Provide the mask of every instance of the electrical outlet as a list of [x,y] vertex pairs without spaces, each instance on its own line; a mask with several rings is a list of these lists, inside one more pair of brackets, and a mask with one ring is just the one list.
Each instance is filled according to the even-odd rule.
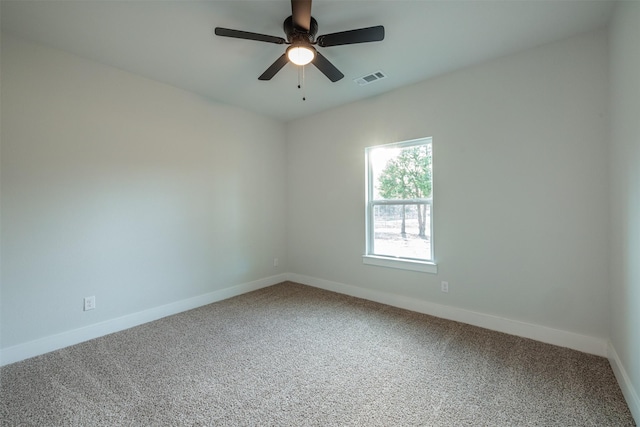
[[278,267],[279,263],[279,259],[278,258],[274,258],[273,261],[273,265],[274,267]]
[[441,284],[441,291],[445,293],[448,293],[449,291],[449,285],[447,281],[442,281]]
[[91,296],[89,297],[85,297],[84,300],[84,311],[92,310],[96,308],[95,296]]

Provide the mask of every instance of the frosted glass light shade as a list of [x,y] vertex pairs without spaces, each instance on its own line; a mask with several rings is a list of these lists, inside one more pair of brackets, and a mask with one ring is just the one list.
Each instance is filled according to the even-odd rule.
[[287,56],[289,60],[293,63],[297,65],[305,65],[309,63],[313,60],[315,56],[315,52],[313,48],[304,46],[292,46],[287,49]]

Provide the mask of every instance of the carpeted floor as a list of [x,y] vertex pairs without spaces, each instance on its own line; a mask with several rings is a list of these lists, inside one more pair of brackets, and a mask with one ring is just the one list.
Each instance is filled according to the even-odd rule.
[[131,425],[281,426],[631,426],[635,425],[607,360],[603,358],[292,283],[284,283],[0,368],[0,414],[3,425],[72,426]]

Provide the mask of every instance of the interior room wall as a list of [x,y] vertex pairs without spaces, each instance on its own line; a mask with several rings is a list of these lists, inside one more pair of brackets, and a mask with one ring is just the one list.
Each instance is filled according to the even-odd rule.
[[[605,348],[608,334],[607,197],[607,33],[602,30],[521,52],[306,118],[288,123],[288,236],[289,270],[310,283],[329,283],[335,289],[350,287],[351,294],[388,295],[391,300],[426,302],[487,315],[495,320],[506,319],[599,339]],[[364,203],[365,180],[364,147],[427,136],[433,137],[435,252],[438,274],[427,274],[362,264],[365,240]],[[449,281],[449,294],[439,291],[442,280]]]
[[615,371],[636,420],[640,421],[640,232],[640,51],[637,46],[640,39],[640,2],[628,1],[617,4],[610,26],[610,64],[611,124],[610,170],[611,238],[610,262],[611,274],[611,337],[613,366],[620,368]]
[[[2,131],[2,230],[1,345],[2,349],[216,291],[282,273],[286,270],[285,235],[285,125],[249,112],[225,106],[178,89],[52,49],[2,35]],[[83,312],[83,297],[95,295],[97,309]],[[275,256],[282,261],[274,268]]]

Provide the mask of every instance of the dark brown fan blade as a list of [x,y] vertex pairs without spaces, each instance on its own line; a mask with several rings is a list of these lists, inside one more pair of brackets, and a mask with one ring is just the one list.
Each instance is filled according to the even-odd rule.
[[293,22],[296,28],[300,29],[306,32],[310,31],[311,13],[311,0],[291,0],[292,14]]
[[285,53],[283,54],[257,79],[262,80],[270,80],[287,64],[288,60]]
[[284,38],[279,37],[255,33],[243,31],[224,28],[216,27],[215,30],[215,34],[219,36],[229,37],[250,40],[273,43],[278,44],[283,44],[286,42]]
[[384,39],[385,32],[383,26],[375,26],[371,27],[358,29],[322,35],[317,38],[317,44],[322,47],[326,47],[351,44],[371,42],[380,41]]
[[333,64],[322,55],[318,52],[316,52],[316,56],[312,62],[319,70],[333,82],[335,82],[343,78],[344,76]]

